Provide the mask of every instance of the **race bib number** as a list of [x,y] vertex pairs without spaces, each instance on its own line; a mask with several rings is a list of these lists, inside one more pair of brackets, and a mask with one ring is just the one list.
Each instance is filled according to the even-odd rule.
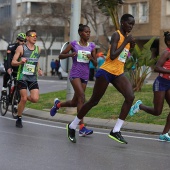
[[33,75],[35,71],[35,65],[29,64],[27,64],[25,63],[23,68],[23,72],[22,73],[26,75]]
[[118,58],[118,60],[125,63],[126,59],[128,55],[129,50],[125,48],[124,48],[122,52],[120,54]]
[[78,62],[89,63],[89,58],[88,60],[87,54],[91,54],[92,53],[88,51],[78,50],[78,54],[77,59]]

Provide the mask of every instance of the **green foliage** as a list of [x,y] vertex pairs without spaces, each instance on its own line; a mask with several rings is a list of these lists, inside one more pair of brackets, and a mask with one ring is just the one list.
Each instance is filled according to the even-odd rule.
[[[116,120],[119,116],[120,110],[121,112],[121,107],[124,101],[124,97],[111,85],[109,85],[105,93],[100,101],[97,106],[93,107],[88,113],[85,117],[92,117],[106,119],[112,119]],[[54,104],[54,100],[56,97],[60,99],[61,103],[62,102],[66,101],[66,90],[62,90],[62,91],[53,92],[44,94],[40,94],[40,98],[38,102],[39,103],[35,103],[27,102],[27,103],[26,107],[34,109],[47,111],[47,114],[50,115],[49,111]],[[163,110],[161,115],[159,116],[153,116],[144,112],[145,111],[141,111],[133,116],[127,116],[127,117],[126,121],[142,123],[147,123],[164,125],[166,121],[167,114],[169,113],[169,107],[167,103],[165,102]],[[135,99],[134,104],[138,99],[142,100],[143,104],[153,107],[153,96],[152,85],[147,84],[143,86],[142,91],[139,92],[135,92]],[[86,100],[89,100],[92,94],[93,88],[88,87],[85,92]],[[62,114],[66,114],[66,108],[62,107],[64,108],[60,108],[58,112]]]
[[111,16],[113,24],[114,24],[116,30],[120,28],[118,14],[118,8],[119,4],[123,4],[123,1],[121,0],[94,0],[94,3],[95,1],[97,5],[100,10],[101,10],[103,14],[107,16]]
[[146,78],[152,71],[152,69],[158,59],[158,56],[155,60],[155,58],[151,58],[151,52],[150,48],[152,44],[156,37],[152,37],[146,44],[144,44],[142,49],[141,50],[137,44],[136,44],[134,49],[131,52],[131,56],[129,57],[128,58],[125,65],[125,70],[126,74],[130,80],[132,84],[134,92],[135,91],[140,91]]

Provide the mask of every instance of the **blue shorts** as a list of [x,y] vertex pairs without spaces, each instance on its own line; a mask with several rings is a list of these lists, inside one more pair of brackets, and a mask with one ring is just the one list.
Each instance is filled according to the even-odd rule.
[[69,78],[70,80],[71,81],[76,78],[79,78],[81,81],[81,83],[87,84],[88,82],[89,81],[78,77],[71,77]]
[[107,81],[107,82],[112,83],[113,83],[113,79],[114,80],[118,77],[122,75],[123,75],[123,74],[116,76],[118,75],[114,75],[102,69],[100,69],[96,72],[95,77],[98,78],[102,76],[104,76]]
[[159,76],[155,79],[153,86],[153,91],[165,91],[170,90],[170,80],[168,80]]

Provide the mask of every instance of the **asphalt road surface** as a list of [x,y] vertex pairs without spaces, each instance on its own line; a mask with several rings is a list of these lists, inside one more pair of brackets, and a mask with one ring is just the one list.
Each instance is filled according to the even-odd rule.
[[169,152],[170,148],[170,143],[160,142],[157,140],[157,136],[133,133],[123,132],[122,133],[128,142],[128,144],[120,144],[107,137],[110,130],[106,129],[100,129],[94,128],[94,134],[87,137],[79,137],[77,131],[77,144],[72,143],[67,139],[66,134],[65,124],[31,118],[27,117],[23,117],[23,128],[21,129],[15,127],[15,120],[11,118],[11,114],[7,114],[4,118],[0,116],[0,165],[2,170],[74,170],[85,169],[92,170],[158,170],[169,169],[170,165],[170,156]]

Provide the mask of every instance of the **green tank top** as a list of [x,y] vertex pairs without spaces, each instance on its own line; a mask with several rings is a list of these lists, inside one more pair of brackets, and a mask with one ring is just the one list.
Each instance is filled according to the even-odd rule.
[[32,81],[37,81],[37,67],[38,61],[40,56],[38,46],[35,45],[35,46],[34,50],[30,50],[26,45],[23,45],[23,56],[20,57],[20,61],[22,57],[26,58],[27,60],[27,62],[19,66],[18,72],[17,75],[17,80],[24,80],[34,82]]

